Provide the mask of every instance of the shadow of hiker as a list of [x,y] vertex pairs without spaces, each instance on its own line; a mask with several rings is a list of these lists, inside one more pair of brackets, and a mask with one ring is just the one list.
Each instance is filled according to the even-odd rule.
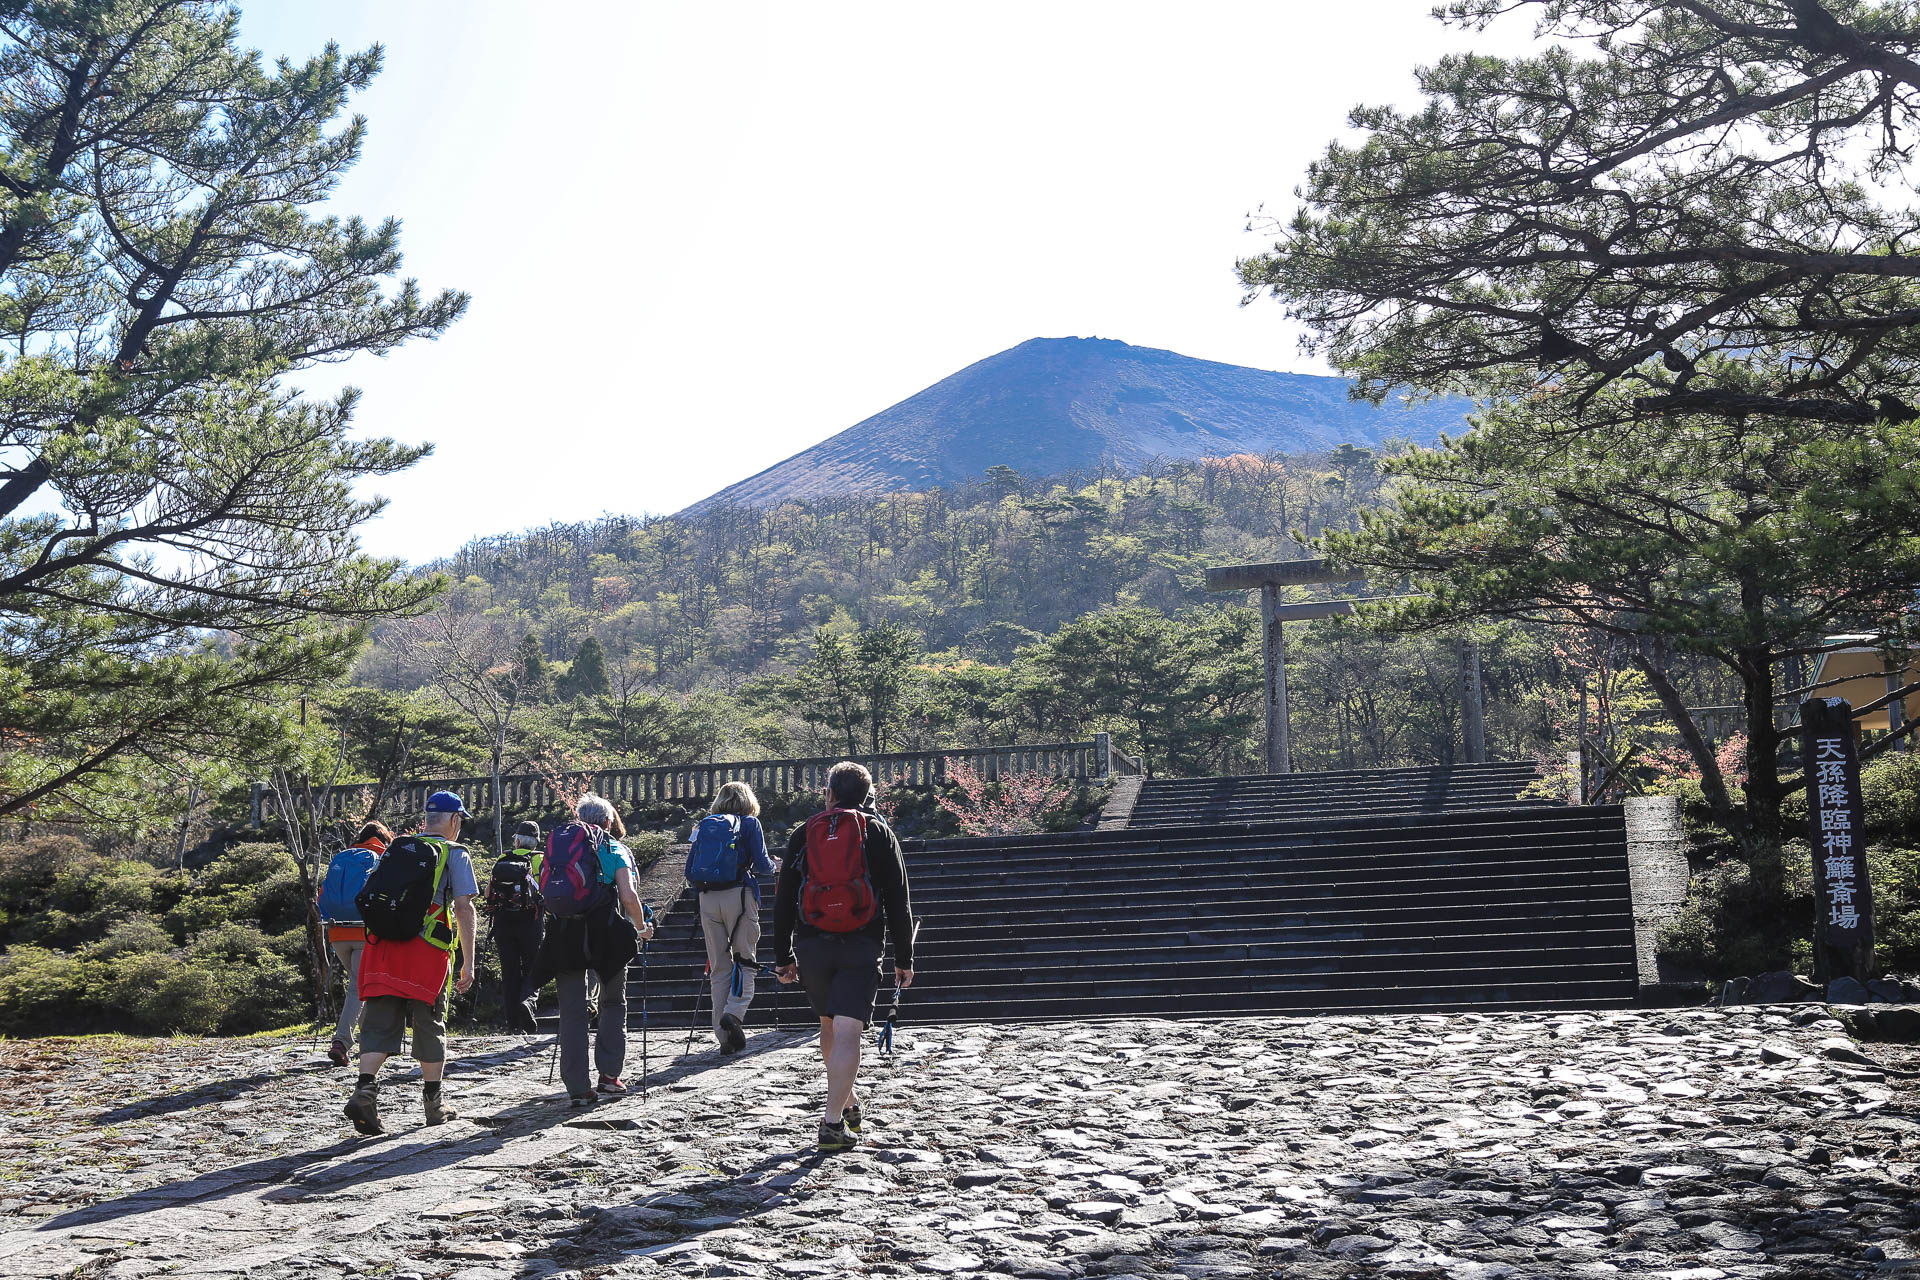
[[[234,1100],[289,1075],[338,1072],[350,1080],[352,1068],[339,1068],[323,1060],[318,1064],[304,1063],[242,1077],[205,1082],[177,1092],[137,1100],[97,1114],[88,1122],[97,1126],[112,1126],[143,1118],[173,1114],[216,1103]],[[449,1073],[455,1076],[490,1067],[505,1066],[548,1050],[553,1040],[549,1036],[479,1055],[450,1057]],[[405,1080],[418,1076],[417,1063],[405,1076],[388,1070],[382,1079]]]
[[[801,1184],[807,1176],[837,1157],[811,1145],[772,1153],[734,1172],[721,1167],[717,1176],[699,1182],[674,1184],[672,1188],[646,1194],[627,1204],[606,1206],[568,1248],[547,1250],[547,1256],[564,1253],[570,1268],[585,1271],[626,1260],[649,1258],[664,1262],[673,1255],[701,1249],[699,1238],[716,1229],[715,1218],[727,1218],[726,1226],[741,1226],[759,1214],[790,1207],[810,1194]],[[655,1215],[661,1211],[689,1210],[698,1205],[698,1226],[693,1221],[661,1223]],[[621,1245],[620,1236],[627,1233],[654,1238],[644,1245]],[[659,1234],[675,1234],[677,1240],[657,1241]]]
[[[716,1048],[686,1053],[676,1050],[669,1059],[671,1066],[648,1069],[644,1079],[648,1087],[668,1087],[679,1081],[708,1070],[791,1048],[818,1037],[817,1029],[776,1032],[764,1030],[749,1038],[747,1049],[732,1055],[724,1055]],[[584,1113],[590,1117],[609,1107],[617,1107],[630,1100],[638,1100],[641,1092],[639,1080],[629,1084],[629,1096]],[[630,1037],[628,1064],[631,1069],[637,1060]]]

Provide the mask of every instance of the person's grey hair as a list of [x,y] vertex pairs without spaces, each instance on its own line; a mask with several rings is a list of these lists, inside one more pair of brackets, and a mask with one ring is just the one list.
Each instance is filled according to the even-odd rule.
[[725,783],[719,790],[709,811],[716,814],[732,814],[744,816],[759,816],[761,807],[754,792],[746,782],[736,780]]
[[516,847],[523,849],[532,849],[538,847],[540,842],[537,837],[522,835],[514,835],[512,839]]
[[618,812],[611,802],[592,793],[588,793],[580,799],[575,808],[576,817],[583,822],[606,828],[616,836],[624,836],[624,828]]

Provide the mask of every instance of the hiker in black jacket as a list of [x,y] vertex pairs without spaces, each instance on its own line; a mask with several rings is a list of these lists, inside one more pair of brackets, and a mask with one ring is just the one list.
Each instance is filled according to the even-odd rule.
[[[828,809],[793,832],[779,879],[775,899],[774,942],[778,979],[785,984],[800,981],[821,1024],[821,1050],[827,1073],[826,1104],[818,1136],[821,1150],[844,1150],[856,1144],[865,1118],[855,1090],[864,1031],[872,1021],[887,936],[893,940],[896,984],[906,988],[913,980],[913,926],[907,873],[897,835],[869,806],[873,788],[870,773],[856,762],[835,764],[828,774]],[[865,835],[855,843],[849,838],[863,826]]]

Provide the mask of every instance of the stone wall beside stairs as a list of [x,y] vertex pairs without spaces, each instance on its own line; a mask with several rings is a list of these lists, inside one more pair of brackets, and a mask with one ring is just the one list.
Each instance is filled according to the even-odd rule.
[[1643,1000],[1699,994],[1700,976],[1676,972],[1663,964],[1657,951],[1660,931],[1679,917],[1689,886],[1689,866],[1678,798],[1673,796],[1630,797],[1624,801],[1628,868],[1633,908],[1635,945],[1639,988]]

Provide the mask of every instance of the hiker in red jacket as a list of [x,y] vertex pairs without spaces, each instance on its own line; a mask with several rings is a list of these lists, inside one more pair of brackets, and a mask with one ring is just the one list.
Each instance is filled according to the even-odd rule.
[[[438,1125],[457,1116],[443,1104],[442,1087],[446,1055],[446,1021],[454,950],[458,947],[462,964],[450,988],[464,994],[474,982],[477,931],[474,901],[479,893],[470,855],[457,841],[467,813],[458,794],[442,791],[428,797],[421,835],[400,837],[390,844],[361,898],[370,937],[361,961],[360,979],[363,1002],[358,1083],[344,1111],[358,1132],[371,1135],[385,1132],[378,1115],[376,1074],[387,1057],[401,1051],[406,1030],[413,1031],[413,1055],[421,1067],[426,1124]],[[424,917],[415,909],[407,924],[419,919],[418,935],[397,939],[381,933],[383,918],[396,902],[421,903],[424,889]],[[426,868],[409,878],[409,866]]]
[[781,983],[801,982],[821,1026],[821,1051],[827,1074],[826,1105],[818,1136],[821,1150],[843,1150],[857,1143],[865,1119],[855,1088],[864,1031],[872,1021],[886,937],[893,939],[896,983],[903,988],[913,983],[913,930],[908,880],[899,841],[887,823],[868,806],[873,790],[871,774],[856,762],[840,762],[828,772],[828,808],[792,833],[776,891],[774,951]]

